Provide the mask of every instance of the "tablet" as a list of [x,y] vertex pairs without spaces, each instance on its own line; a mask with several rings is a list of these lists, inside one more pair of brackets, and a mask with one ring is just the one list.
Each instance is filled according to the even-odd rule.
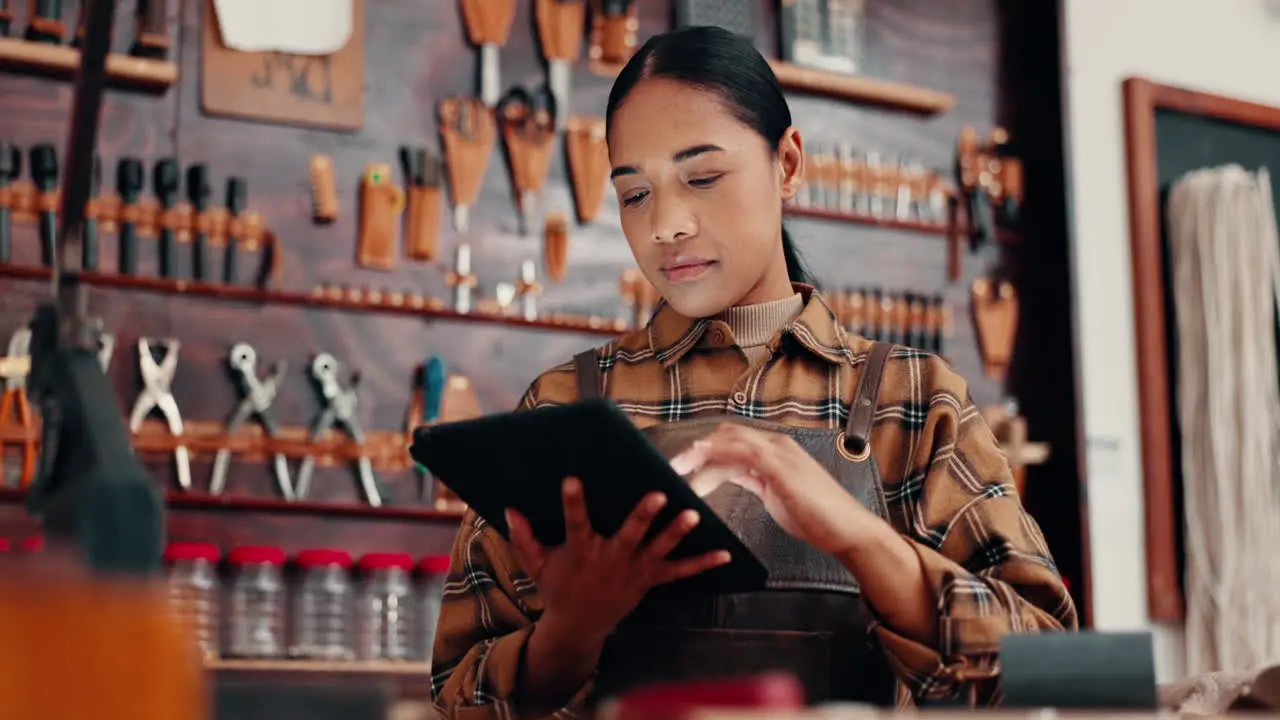
[[509,506],[528,518],[535,536],[546,546],[562,544],[565,534],[561,489],[564,477],[577,477],[582,481],[588,514],[595,531],[608,536],[616,532],[644,495],[656,491],[666,494],[668,501],[653,523],[651,534],[661,530],[682,510],[695,509],[702,519],[673,552],[671,558],[689,557],[717,550],[729,550],[731,562],[701,574],[663,586],[663,591],[715,594],[763,589],[768,574],[763,564],[684,481],[638,428],[610,400],[594,399],[566,405],[513,412],[414,430],[411,455],[505,537],[509,536],[503,513]]

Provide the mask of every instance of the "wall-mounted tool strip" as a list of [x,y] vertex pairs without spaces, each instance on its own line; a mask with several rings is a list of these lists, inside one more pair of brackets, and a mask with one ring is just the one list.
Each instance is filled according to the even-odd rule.
[[[14,37],[0,37],[0,68],[17,72],[69,80],[73,78],[80,63],[80,52],[73,47],[46,41],[27,40]],[[113,53],[107,56],[106,69],[107,82],[112,86],[162,94],[178,80],[178,65],[171,61],[136,57]],[[0,26],[4,25],[2,12],[0,14]]]
[[947,355],[947,340],[951,334],[952,322],[951,313],[941,296],[879,288],[848,288],[837,291],[827,291],[827,296],[837,317],[847,331],[873,340],[903,345],[943,356]]

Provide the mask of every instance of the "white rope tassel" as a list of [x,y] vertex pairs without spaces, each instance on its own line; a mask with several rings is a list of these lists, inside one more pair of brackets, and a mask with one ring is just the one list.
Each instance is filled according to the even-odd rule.
[[1280,659],[1280,386],[1276,342],[1276,304],[1280,297],[1280,246],[1267,171],[1252,174],[1234,165],[1196,171],[1183,176],[1170,191],[1167,214],[1178,335],[1177,408],[1182,446],[1182,472],[1186,522],[1187,658],[1189,672],[1254,670]]

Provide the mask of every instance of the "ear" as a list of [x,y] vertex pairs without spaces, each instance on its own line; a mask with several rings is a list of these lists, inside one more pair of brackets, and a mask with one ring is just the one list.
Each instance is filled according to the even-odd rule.
[[793,126],[788,128],[781,139],[777,150],[780,172],[782,199],[787,200],[794,198],[804,181],[806,166],[806,160],[803,147],[804,143],[799,130]]

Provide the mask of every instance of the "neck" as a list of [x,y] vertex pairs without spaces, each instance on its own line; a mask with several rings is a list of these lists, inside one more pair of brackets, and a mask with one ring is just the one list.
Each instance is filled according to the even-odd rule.
[[755,305],[789,298],[796,293],[789,278],[786,267],[785,258],[780,255],[777,262],[773,263],[765,274],[756,285],[733,305],[737,306]]

